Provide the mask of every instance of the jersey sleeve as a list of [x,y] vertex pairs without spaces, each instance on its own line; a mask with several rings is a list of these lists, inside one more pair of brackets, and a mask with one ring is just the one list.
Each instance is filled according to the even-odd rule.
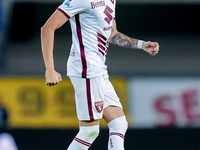
[[87,0],[65,0],[58,8],[59,12],[60,11],[69,19],[75,15],[85,11],[88,8],[89,4]]

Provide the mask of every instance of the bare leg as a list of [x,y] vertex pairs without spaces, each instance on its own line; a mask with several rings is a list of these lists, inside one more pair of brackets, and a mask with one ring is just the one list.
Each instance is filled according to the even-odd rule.
[[104,109],[103,116],[104,120],[108,123],[113,120],[117,118],[121,117],[125,115],[123,109],[119,107],[113,106],[108,106],[108,107]]
[[90,126],[99,125],[100,120],[99,122],[99,120],[96,120],[92,121],[79,121],[79,126]]

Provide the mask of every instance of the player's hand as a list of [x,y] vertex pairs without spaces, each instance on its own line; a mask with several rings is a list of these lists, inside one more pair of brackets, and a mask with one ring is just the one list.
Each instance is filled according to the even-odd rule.
[[154,56],[157,54],[158,54],[159,50],[159,44],[157,42],[153,42],[147,41],[149,42],[144,42],[142,47],[144,51],[145,51],[151,55]]
[[53,70],[48,70],[47,68],[45,75],[46,81],[46,85],[51,86],[53,86],[57,84],[61,81],[62,81],[61,75],[59,73],[52,69]]

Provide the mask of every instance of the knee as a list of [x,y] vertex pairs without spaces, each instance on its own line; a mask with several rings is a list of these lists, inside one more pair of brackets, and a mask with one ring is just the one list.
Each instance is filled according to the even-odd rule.
[[83,134],[89,138],[90,139],[91,138],[92,139],[96,139],[98,136],[100,132],[99,127],[100,126],[81,126],[79,129],[79,134]]
[[108,126],[111,132],[119,132],[123,134],[125,134],[126,130],[127,132],[128,127],[128,123],[125,117],[126,116],[122,116],[122,117],[117,118],[108,123]]
[[91,130],[87,135],[88,135],[88,138],[92,138],[96,139],[98,136],[100,132],[99,128],[95,130]]

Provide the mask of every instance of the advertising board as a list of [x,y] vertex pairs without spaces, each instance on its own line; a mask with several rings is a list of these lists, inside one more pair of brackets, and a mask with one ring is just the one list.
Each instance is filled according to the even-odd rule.
[[[45,79],[38,77],[2,77],[0,80],[0,98],[4,107],[7,109],[8,115],[9,127],[14,128],[63,128],[72,127],[70,128],[78,127],[79,122],[76,116],[75,99],[73,86],[68,78],[65,77],[62,82],[55,86],[51,87],[45,85]],[[112,81],[114,87],[120,98],[125,111],[127,114],[127,94],[126,79],[118,77],[120,78],[111,78],[111,83]],[[107,127],[106,123],[102,119],[101,123],[101,127]]]
[[138,128],[144,128],[165,127],[200,127],[200,78],[194,78],[162,77],[146,77],[142,78],[137,78],[132,78],[129,82],[129,109],[132,121],[133,126],[131,127]]

